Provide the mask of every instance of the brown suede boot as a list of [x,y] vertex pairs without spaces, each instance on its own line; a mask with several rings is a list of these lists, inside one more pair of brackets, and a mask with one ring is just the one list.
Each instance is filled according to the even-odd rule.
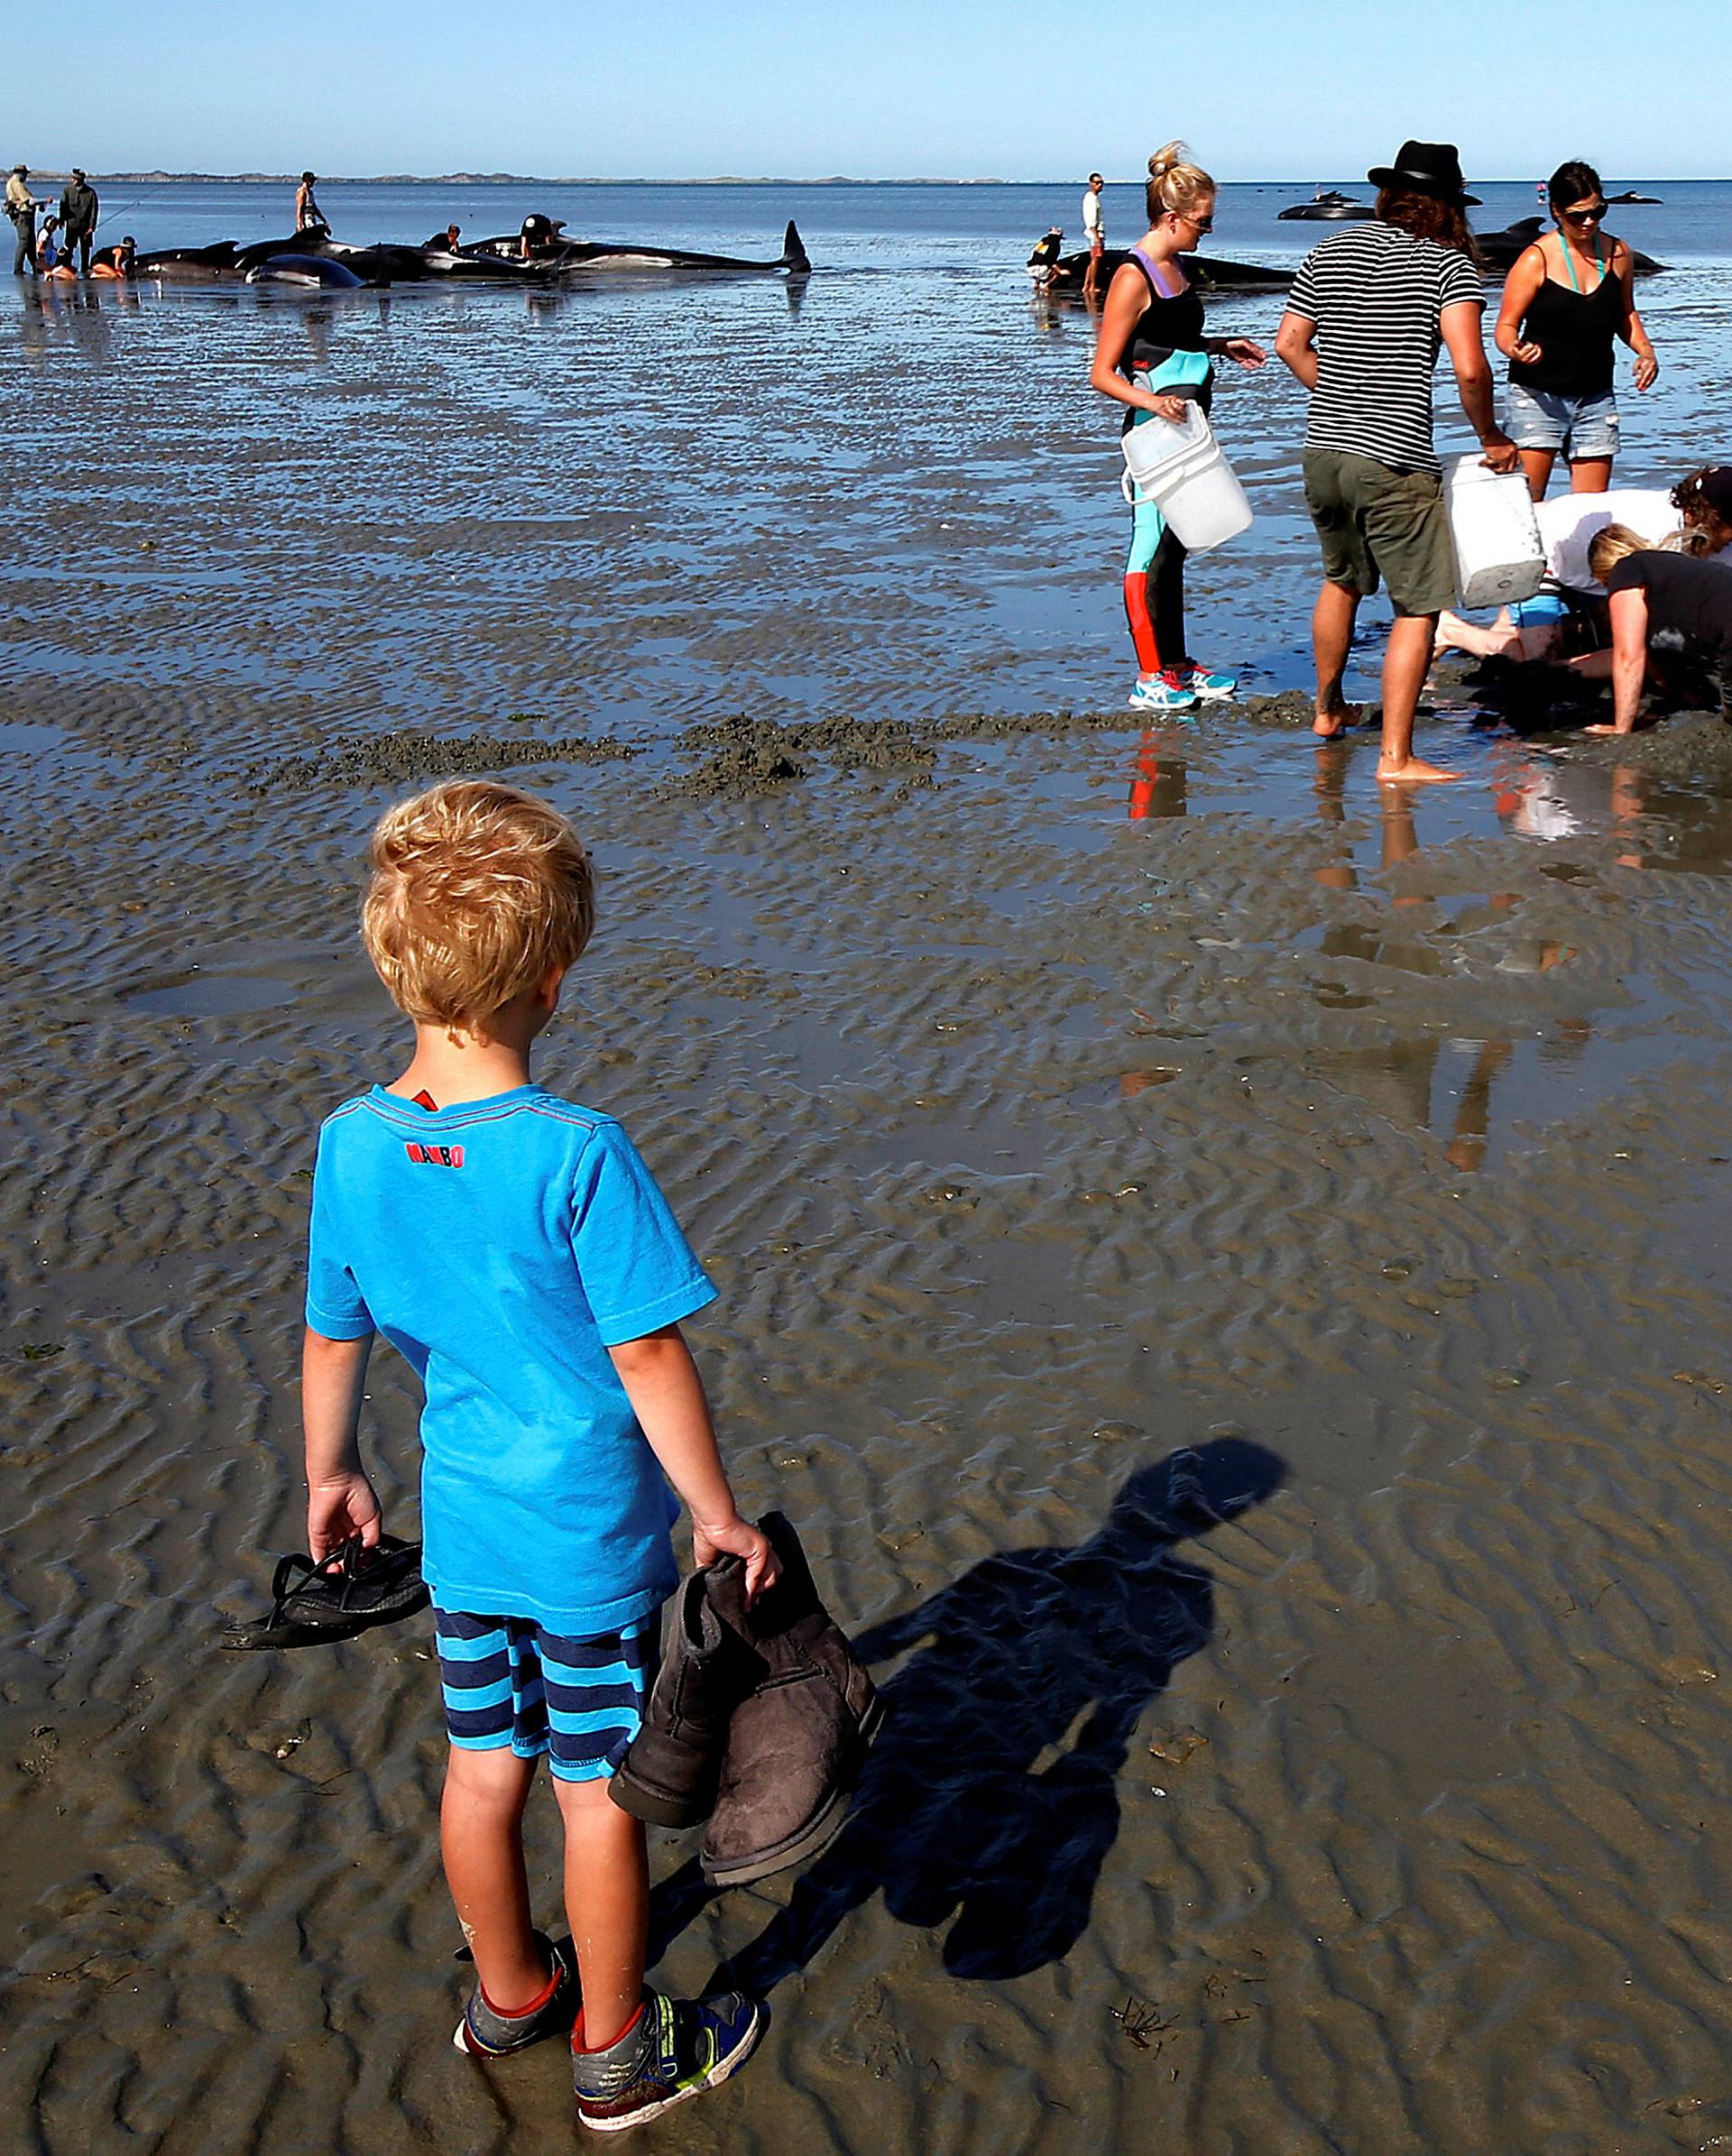
[[702,1850],[703,1873],[716,1885],[741,1884],[764,1877],[814,1855],[832,1839],[846,1818],[850,1789],[882,1716],[872,1681],[820,1601],[798,1538],[784,1516],[775,1512],[759,1522],[782,1565],[781,1577],[744,1615],[748,1631],[766,1666],[765,1674],[732,1711],[719,1790]]
[[608,1787],[613,1801],[632,1816],[664,1828],[691,1828],[708,1819],[714,1805],[732,1713],[767,1671],[751,1637],[744,1600],[744,1566],[739,1559],[727,1557],[686,1579],[670,1606],[672,1627],[642,1724]]

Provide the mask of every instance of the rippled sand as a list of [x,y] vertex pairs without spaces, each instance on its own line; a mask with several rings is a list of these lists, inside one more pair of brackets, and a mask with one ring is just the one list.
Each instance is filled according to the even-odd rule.
[[[1230,715],[1145,737],[1096,723],[1123,694],[1098,458],[1043,540],[1026,479],[994,504],[1019,421],[1000,406],[926,419],[937,378],[791,346],[780,292],[728,301],[755,384],[681,355],[621,307],[504,324],[475,309],[171,308],[46,325],[58,397],[81,423],[125,425],[135,459],[93,475],[37,456],[9,539],[23,607],[1,627],[6,1069],[0,1105],[6,1621],[0,1663],[1,2102],[22,2146],[52,2151],[543,2151],[571,2131],[559,2047],[480,2073],[448,2044],[463,1983],[432,1829],[442,1739],[427,1636],[414,1626],[292,1658],[218,1655],[215,1613],[256,1607],[272,1553],[302,1539],[293,1368],[312,1131],[328,1105],[384,1070],[391,1029],[351,930],[369,821],[416,770],[567,746],[521,773],[573,811],[603,868],[602,928],[538,1074],[627,1119],[724,1291],[695,1333],[747,1506],[785,1505],[895,1707],[847,1837],[806,1875],[701,1903],[677,1838],[658,1842],[667,1976],[696,1986],[723,1959],[772,1990],[764,2052],[732,2088],[640,2137],[650,2150],[1203,2151],[1564,2156],[1717,2146],[1732,2130],[1725,2064],[1727,1386],[1724,1216],[1732,1196],[1726,806],[1702,759],[1543,754],[1449,717],[1425,737],[1468,781],[1406,805],[1379,801],[1364,746],[1334,752]],[[803,739],[765,791],[693,786],[736,714],[911,723]],[[393,1525],[413,1522],[413,1387],[383,1355],[369,1415]],[[1309,570],[1278,550],[1293,475],[1270,438],[1271,552],[1210,568],[1223,608]],[[539,1907],[556,1916],[552,1805],[534,1814]],[[671,428],[637,408],[655,364],[684,415]],[[1041,379],[1007,332],[1009,379]]]

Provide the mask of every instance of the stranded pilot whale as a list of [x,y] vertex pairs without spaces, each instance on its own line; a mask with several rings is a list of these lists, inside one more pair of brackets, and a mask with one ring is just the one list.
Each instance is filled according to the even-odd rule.
[[[1185,275],[1204,299],[1234,294],[1284,292],[1290,287],[1294,273],[1289,270],[1187,254],[1181,257]],[[1037,287],[1055,298],[1078,298],[1082,293],[1091,257],[1086,251],[1061,254],[1063,233],[1055,228],[1036,243],[1026,267]],[[1101,294],[1115,272],[1131,258],[1130,251],[1108,249],[1102,253],[1097,288]]]
[[[794,221],[787,223],[782,254],[772,260],[760,260],[659,246],[646,243],[610,243],[566,239],[563,222],[538,217],[528,219],[519,234],[495,235],[456,252],[464,255],[553,263],[562,269],[646,270],[658,272],[806,274],[813,268]],[[439,259],[438,251],[428,251],[430,259]],[[522,253],[527,239],[530,252]]]
[[[1510,269],[1523,251],[1541,237],[1544,222],[1539,216],[1531,216],[1516,221],[1502,231],[1475,235],[1475,244],[1484,267],[1499,271]],[[1631,253],[1634,275],[1645,276],[1663,272],[1669,266],[1633,248]]]

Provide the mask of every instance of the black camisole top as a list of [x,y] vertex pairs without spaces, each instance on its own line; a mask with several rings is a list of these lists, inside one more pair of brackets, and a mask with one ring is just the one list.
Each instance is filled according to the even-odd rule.
[[1614,381],[1614,342],[1626,317],[1622,281],[1608,269],[1592,291],[1582,293],[1548,275],[1531,302],[1522,323],[1521,338],[1541,346],[1542,359],[1530,364],[1511,360],[1507,373],[1510,382],[1531,390],[1574,398],[1598,396],[1611,390]]

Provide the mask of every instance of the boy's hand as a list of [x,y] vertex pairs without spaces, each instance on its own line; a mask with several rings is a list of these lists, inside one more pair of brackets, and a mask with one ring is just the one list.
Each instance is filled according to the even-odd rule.
[[769,1543],[760,1530],[737,1516],[731,1522],[708,1525],[694,1521],[694,1557],[698,1568],[705,1567],[723,1553],[740,1556],[745,1562],[745,1602],[750,1608],[760,1592],[777,1583],[781,1569]]
[[364,1474],[358,1470],[332,1476],[309,1485],[308,1524],[309,1552],[316,1563],[358,1534],[367,1549],[378,1544],[382,1529],[382,1515],[377,1497]]

